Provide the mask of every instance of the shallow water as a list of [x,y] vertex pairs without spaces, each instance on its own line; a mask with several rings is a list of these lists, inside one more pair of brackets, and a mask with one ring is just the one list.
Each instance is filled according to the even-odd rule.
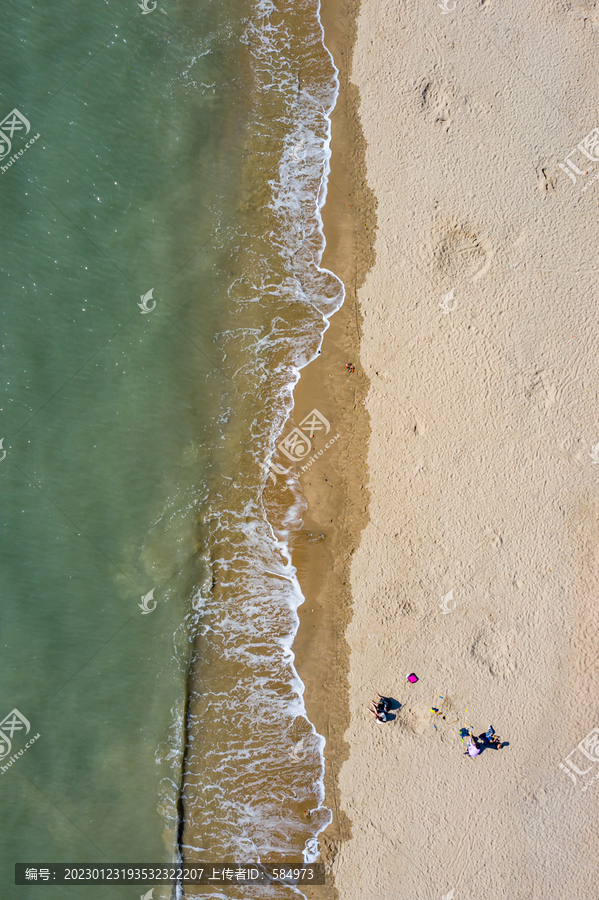
[[[7,53],[1,62],[2,118],[16,108],[31,125],[30,135],[13,134],[13,155],[35,134],[41,135],[0,177],[2,205],[2,377],[0,489],[2,493],[3,717],[16,707],[41,737],[0,776],[3,805],[2,897],[27,897],[33,889],[12,885],[14,862],[163,862],[176,853],[178,799],[185,858],[314,859],[313,840],[330,819],[322,804],[322,744],[306,717],[291,648],[302,597],[284,540],[276,540],[262,501],[271,454],[290,410],[299,368],[316,355],[328,317],[343,300],[341,283],[318,266],[323,245],[318,208],[325,200],[330,110],[336,98],[335,69],[324,47],[315,3],[162,3],[149,15],[110,2],[88,10],[64,1],[24,13],[16,3],[6,6]],[[289,486],[288,527],[300,517],[303,499]],[[138,604],[152,590],[156,609],[144,615]],[[134,887],[114,887],[110,896],[129,897]],[[105,887],[86,887],[89,898],[105,896]],[[47,887],[48,895],[63,896],[64,888]],[[13,753],[26,737],[16,734]]]

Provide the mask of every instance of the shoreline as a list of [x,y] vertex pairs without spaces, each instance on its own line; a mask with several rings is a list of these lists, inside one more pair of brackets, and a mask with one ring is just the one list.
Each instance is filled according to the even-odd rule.
[[[317,732],[325,736],[325,805],[334,813],[332,823],[319,835],[321,858],[331,873],[341,844],[351,836],[351,822],[339,805],[338,777],[349,750],[344,738],[349,722],[349,649],[344,635],[351,617],[350,564],[367,520],[367,492],[364,485],[369,426],[365,405],[369,382],[358,361],[361,326],[356,293],[374,262],[375,199],[366,186],[365,146],[358,117],[358,91],[348,80],[360,1],[324,0],[320,13],[326,44],[339,71],[339,96],[331,117],[331,157],[326,202],[321,212],[326,243],[321,265],[342,279],[346,292],[344,305],[330,318],[320,356],[303,369],[294,393],[294,417],[299,421],[315,407],[325,414],[332,408],[330,433],[314,441],[314,451],[323,450],[329,438],[341,435],[299,478],[307,508],[302,521],[302,534],[325,535],[313,543],[297,538],[292,547],[292,559],[306,602],[298,609],[300,624],[293,646],[296,669],[305,686],[304,700],[308,716]],[[339,896],[333,880],[317,892],[325,900]],[[350,376],[345,363],[353,363],[357,369]]]

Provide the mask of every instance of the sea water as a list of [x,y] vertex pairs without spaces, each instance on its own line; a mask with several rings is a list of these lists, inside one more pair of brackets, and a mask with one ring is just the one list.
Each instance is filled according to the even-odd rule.
[[[264,500],[269,461],[291,411],[299,369],[317,355],[328,318],[343,301],[343,286],[319,265],[324,244],[319,211],[326,197],[331,111],[337,95],[336,71],[324,46],[317,2],[174,2],[84,5],[60,0],[39,6],[5,5],[0,80],[0,154],[10,151],[0,162],[0,320],[1,342],[0,447],[2,647],[0,720],[17,710],[21,727],[1,726],[0,792],[3,814],[0,876],[2,897],[69,896],[69,887],[14,886],[14,862],[157,863],[179,858],[248,861],[317,858],[317,836],[330,820],[322,790],[323,742],[307,719],[291,651],[302,597],[286,539],[303,512],[303,498],[290,479],[285,511],[274,531]],[[138,887],[81,887],[90,898],[137,896]],[[292,896],[292,888],[269,889],[265,896]]]

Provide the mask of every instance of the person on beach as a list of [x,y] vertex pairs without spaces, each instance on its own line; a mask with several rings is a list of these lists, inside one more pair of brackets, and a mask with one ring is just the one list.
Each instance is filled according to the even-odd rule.
[[372,707],[369,705],[367,708],[370,713],[380,722],[387,722],[387,716],[384,710],[374,706],[374,701],[371,701]]
[[468,741],[467,750],[464,752],[472,758],[478,756],[481,752],[480,748],[472,736],[471,734]]
[[389,712],[391,708],[391,699],[384,697],[377,692],[376,693],[379,699],[376,703],[376,706],[379,711],[383,711],[385,713]]
[[485,738],[488,744],[496,749],[501,749],[503,745],[497,735],[494,731],[492,724],[485,734]]

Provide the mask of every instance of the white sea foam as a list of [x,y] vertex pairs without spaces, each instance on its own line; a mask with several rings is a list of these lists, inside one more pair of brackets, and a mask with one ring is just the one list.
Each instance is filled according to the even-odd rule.
[[[212,490],[202,509],[203,562],[208,575],[194,596],[187,626],[192,640],[200,640],[200,682],[192,696],[186,766],[193,776],[185,785],[186,816],[200,838],[194,845],[194,857],[226,855],[248,862],[275,854],[279,859],[302,852],[305,863],[319,858],[318,836],[331,821],[331,812],[324,805],[324,737],[317,734],[305,711],[304,686],[296,670],[293,644],[299,625],[298,609],[305,600],[292,561],[288,538],[307,507],[296,480],[287,479],[293,498],[276,536],[267,518],[262,499],[265,481],[264,458],[271,458],[294,407],[293,392],[303,367],[318,355],[329,318],[345,300],[341,280],[320,265],[325,245],[321,213],[326,197],[330,165],[331,113],[338,95],[337,71],[326,47],[317,4],[306,3],[302,29],[312,28],[314,49],[323,78],[299,86],[294,54],[301,37],[285,22],[277,28],[271,20],[277,11],[271,0],[258,0],[244,39],[251,51],[256,83],[273,105],[270,117],[260,109],[253,128],[270,149],[279,147],[278,175],[270,180],[269,234],[253,236],[244,223],[238,227],[237,241],[248,262],[248,274],[231,282],[228,294],[240,320],[239,328],[226,328],[217,336],[232,387],[225,409],[213,424],[228,455],[218,490]],[[235,392],[244,382],[253,390],[254,418],[238,427],[243,439],[231,449],[231,432],[241,400]],[[247,321],[246,311],[273,310],[262,327]],[[273,896],[272,889],[251,888],[252,897]],[[276,896],[304,895],[292,887],[280,889]],[[213,897],[226,895],[214,887]],[[179,759],[173,745],[170,758]]]

